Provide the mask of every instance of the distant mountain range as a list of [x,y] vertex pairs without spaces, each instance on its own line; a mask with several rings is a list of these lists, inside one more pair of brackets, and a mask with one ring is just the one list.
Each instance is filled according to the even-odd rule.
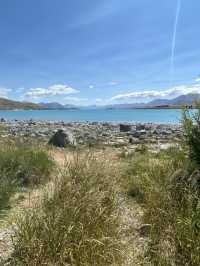
[[193,107],[195,106],[195,102],[200,101],[200,93],[198,94],[192,94],[182,95],[177,97],[173,99],[156,99],[147,103],[142,103],[122,104],[118,104],[103,106],[95,106],[81,107],[70,104],[63,105],[59,103],[55,102],[45,103],[41,103],[37,104],[28,102],[23,102],[15,101],[3,98],[0,98],[0,110],[55,110],[66,110],[89,109],[125,109],[158,108],[181,108],[187,106]]
[[143,103],[123,104],[118,104],[107,106],[107,109],[132,109],[151,108],[182,108],[186,106],[194,107],[197,101],[200,101],[200,93],[198,94],[193,94],[189,93],[191,94],[182,95],[172,99],[156,99],[147,103]]
[[51,102],[49,103],[39,103],[39,106],[43,109],[57,110],[72,109],[79,109],[79,108],[73,105],[68,104],[64,105],[61,104],[56,102]]
[[186,95],[182,95],[173,99],[157,99],[152,101],[147,104],[155,106],[160,105],[191,105],[195,104],[196,101],[200,101],[200,94],[188,94]]

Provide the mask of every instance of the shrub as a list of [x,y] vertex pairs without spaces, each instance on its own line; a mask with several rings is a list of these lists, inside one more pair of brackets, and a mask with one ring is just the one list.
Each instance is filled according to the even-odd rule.
[[60,177],[56,178],[51,188],[45,195],[40,205],[35,207],[35,209],[24,213],[17,224],[17,228],[14,243],[15,250],[13,257],[14,265],[59,265],[85,265],[91,266],[100,265],[121,265],[122,254],[121,251],[119,220],[117,209],[117,203],[115,187],[116,177],[112,168],[110,169],[102,160],[89,155],[85,156],[78,155],[74,157],[73,161],[66,164],[66,168]]
[[183,117],[182,121],[184,129],[185,135],[185,142],[189,149],[189,154],[191,161],[200,167],[200,104],[199,107],[196,112],[192,112],[186,109],[183,113]]

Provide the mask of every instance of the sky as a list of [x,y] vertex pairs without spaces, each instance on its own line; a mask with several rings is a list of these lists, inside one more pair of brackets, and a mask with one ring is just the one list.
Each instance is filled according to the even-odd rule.
[[52,102],[56,101],[65,104],[87,105],[144,102],[157,98],[170,98],[191,92],[200,92],[200,0],[189,1],[183,0],[58,0],[7,0],[0,2],[0,97],[22,101],[39,102]]

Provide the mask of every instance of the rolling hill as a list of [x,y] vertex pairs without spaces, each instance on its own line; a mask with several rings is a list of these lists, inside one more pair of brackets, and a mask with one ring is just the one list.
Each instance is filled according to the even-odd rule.
[[39,105],[34,103],[24,102],[15,101],[3,98],[0,98],[0,110],[13,110],[17,109],[24,110],[39,110],[43,108]]
[[48,103],[41,103],[37,104],[29,102],[21,102],[3,98],[0,98],[0,110],[55,110],[78,109],[78,108],[72,105],[63,105],[56,102]]

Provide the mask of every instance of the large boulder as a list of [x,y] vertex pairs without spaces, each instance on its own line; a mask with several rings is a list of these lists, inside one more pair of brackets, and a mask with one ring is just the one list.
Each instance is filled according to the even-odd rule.
[[50,138],[49,143],[51,145],[53,145],[57,147],[66,147],[68,145],[76,145],[76,140],[71,132],[67,131],[62,130],[64,129],[60,129]]
[[129,124],[120,124],[120,132],[130,132],[132,130],[132,126]]

